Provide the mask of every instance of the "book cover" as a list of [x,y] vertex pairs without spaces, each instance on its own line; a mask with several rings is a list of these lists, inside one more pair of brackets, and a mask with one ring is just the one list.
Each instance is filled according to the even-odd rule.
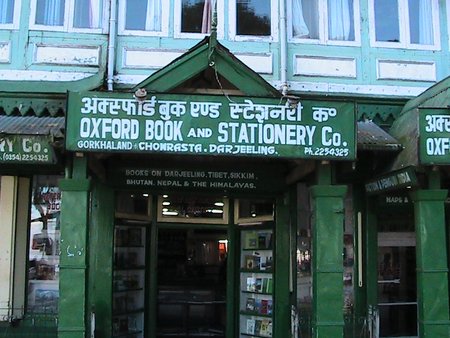
[[269,335],[268,334],[268,331],[269,319],[263,319],[261,322],[260,330],[259,334],[265,336]]
[[247,277],[246,284],[246,290],[251,292],[255,292],[255,278],[253,277]]
[[256,313],[260,313],[261,305],[261,299],[256,299],[255,301],[255,305],[254,310]]
[[253,319],[247,319],[246,326],[246,333],[249,334],[255,334],[255,320]]
[[263,292],[263,279],[261,278],[256,278],[255,281],[255,292]]
[[255,320],[255,331],[254,333],[258,335],[260,334],[262,321],[260,320]]
[[246,305],[246,311],[253,312],[255,311],[255,299],[253,298],[247,298]]
[[268,300],[264,299],[261,300],[261,305],[259,311],[257,311],[261,314],[268,314]]
[[267,307],[267,313],[268,315],[272,315],[273,311],[272,312],[273,307],[273,303],[272,300],[268,300]]
[[248,249],[256,249],[258,245],[258,242],[257,233],[253,231],[249,232],[248,231],[245,235],[245,248]]
[[267,326],[267,336],[272,337],[272,322],[273,321],[269,320]]
[[273,291],[273,282],[272,278],[267,278],[267,282],[266,289],[264,291],[267,293],[272,293]]
[[253,255],[254,267],[255,270],[259,270],[261,267],[261,257],[258,255]]
[[255,264],[253,255],[246,255],[245,258],[245,268],[248,269],[252,270],[255,269]]
[[258,247],[262,249],[268,247],[268,233],[259,233],[258,236]]

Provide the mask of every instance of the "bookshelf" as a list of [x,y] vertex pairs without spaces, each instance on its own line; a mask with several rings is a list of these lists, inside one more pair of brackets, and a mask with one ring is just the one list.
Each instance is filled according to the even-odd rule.
[[239,315],[240,319],[239,330],[241,338],[254,337],[272,337],[273,315],[273,237],[273,228],[262,225],[242,226],[240,230],[241,239],[240,256],[240,288]]
[[120,219],[116,219],[114,234],[114,254],[113,277],[113,321],[112,333],[113,337],[144,338],[144,333],[145,267],[145,252],[146,222],[136,220]]

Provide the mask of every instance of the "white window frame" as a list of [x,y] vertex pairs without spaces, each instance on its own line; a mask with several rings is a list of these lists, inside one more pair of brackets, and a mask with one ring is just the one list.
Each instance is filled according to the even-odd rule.
[[48,25],[35,24],[36,13],[37,7],[37,0],[30,0],[30,19],[29,23],[30,27],[30,30],[55,31],[64,32],[95,33],[99,34],[108,32],[108,26],[109,0],[102,0],[102,7],[101,13],[100,28],[79,28],[73,27],[75,0],[65,0],[64,18],[64,22],[62,26],[46,26]]
[[270,0],[271,4],[271,36],[243,35],[237,35],[236,23],[237,19],[236,4],[236,0],[229,0],[229,19],[228,23],[229,29],[229,36],[230,40],[239,41],[250,41],[273,42],[278,42],[278,24],[279,26],[278,20],[279,16],[278,5],[278,0]]
[[166,37],[168,36],[169,28],[170,2],[166,0],[161,0],[161,31],[130,30],[125,29],[126,16],[126,0],[119,0],[118,23],[118,35],[139,36],[159,36]]
[[328,37],[328,0],[315,0],[318,1],[319,20],[318,28],[319,27],[319,39],[303,38],[297,38],[293,36],[292,28],[293,22],[293,17],[292,0],[288,0],[287,5],[287,14],[288,36],[289,41],[294,43],[317,44],[345,46],[361,46],[360,1],[361,0],[353,0],[353,11],[354,15],[353,19],[354,23],[354,30],[355,40],[351,41],[339,40],[330,40]]
[[376,41],[375,8],[375,0],[369,0],[369,18],[370,42],[372,47],[393,48],[428,50],[440,50],[441,46],[440,39],[439,5],[438,0],[432,0],[432,13],[433,33],[434,45],[414,44],[409,42],[410,40],[408,0],[398,0],[399,12],[399,42]]
[[4,24],[0,24],[0,30],[6,29],[11,30],[19,29],[20,12],[21,4],[21,0],[14,0],[13,18],[13,22],[12,23]]
[[[182,24],[181,23],[182,17],[181,13],[182,5],[182,0],[175,0],[174,5],[174,37],[182,39],[182,38],[187,39],[200,39],[210,34],[208,33],[187,33],[181,32],[181,28]],[[220,39],[224,39],[224,25],[225,19],[224,12],[225,14],[224,0],[217,0],[217,37]]]

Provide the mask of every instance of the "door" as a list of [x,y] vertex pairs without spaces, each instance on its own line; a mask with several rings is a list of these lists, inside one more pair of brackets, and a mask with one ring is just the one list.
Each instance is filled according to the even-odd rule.
[[226,295],[227,229],[215,229],[197,228],[194,224],[190,226],[176,229],[170,228],[158,228],[157,282],[157,337],[225,337],[226,317]]
[[418,333],[417,326],[417,304],[416,269],[415,235],[413,232],[386,232],[378,234],[378,300],[379,322],[379,337],[417,337]]

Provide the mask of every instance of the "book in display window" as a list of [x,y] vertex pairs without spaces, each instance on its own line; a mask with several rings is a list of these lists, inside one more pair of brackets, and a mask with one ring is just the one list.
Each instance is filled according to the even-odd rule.
[[250,226],[241,227],[241,250],[240,271],[240,300],[239,304],[240,322],[239,327],[240,337],[272,337],[273,317],[273,249],[272,244],[273,230],[269,227],[261,225],[254,225]]

